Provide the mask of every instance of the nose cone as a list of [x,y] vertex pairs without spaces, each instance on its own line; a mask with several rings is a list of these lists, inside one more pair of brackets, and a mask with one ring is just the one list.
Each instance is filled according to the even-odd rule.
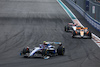
[[80,31],[80,34],[83,38],[84,34],[84,31]]

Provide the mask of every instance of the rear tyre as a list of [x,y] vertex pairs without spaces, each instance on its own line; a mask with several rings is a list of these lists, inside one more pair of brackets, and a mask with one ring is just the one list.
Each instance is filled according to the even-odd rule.
[[64,55],[65,51],[65,50],[64,46],[59,46],[57,50],[58,55]]
[[76,35],[75,31],[73,31],[72,36],[72,38],[76,38],[74,36]]
[[89,34],[89,39],[93,38],[92,37],[92,35],[90,31],[89,33],[88,36]]
[[66,25],[64,28],[64,31],[66,31]]

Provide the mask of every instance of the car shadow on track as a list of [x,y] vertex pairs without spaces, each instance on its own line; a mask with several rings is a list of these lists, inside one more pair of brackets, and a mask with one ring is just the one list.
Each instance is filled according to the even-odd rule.
[[[42,57],[21,57],[19,58],[26,59],[45,59]],[[52,59],[57,58],[55,59],[59,58],[62,58],[68,56],[66,55],[57,55],[59,56],[55,56],[48,58],[50,59]]]

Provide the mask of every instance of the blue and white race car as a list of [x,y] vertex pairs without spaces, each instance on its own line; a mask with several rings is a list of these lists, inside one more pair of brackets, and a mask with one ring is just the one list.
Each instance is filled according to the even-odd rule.
[[[29,47],[23,49],[20,53],[21,56],[28,57],[36,57],[40,56],[45,59],[47,59],[51,57],[51,56],[64,55],[65,51],[64,45],[63,47],[61,43],[62,42],[43,42],[43,44],[40,44],[39,47],[35,47],[34,49],[30,49]],[[57,45],[58,45],[57,50],[55,47]],[[54,46],[54,45],[55,45],[55,46]]]

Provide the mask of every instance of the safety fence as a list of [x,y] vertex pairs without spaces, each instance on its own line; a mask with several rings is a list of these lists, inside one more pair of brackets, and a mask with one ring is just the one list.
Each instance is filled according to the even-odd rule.
[[90,24],[99,31],[100,31],[100,22],[99,22],[93,18],[86,12],[78,5],[74,2],[71,0],[65,0],[78,11]]

